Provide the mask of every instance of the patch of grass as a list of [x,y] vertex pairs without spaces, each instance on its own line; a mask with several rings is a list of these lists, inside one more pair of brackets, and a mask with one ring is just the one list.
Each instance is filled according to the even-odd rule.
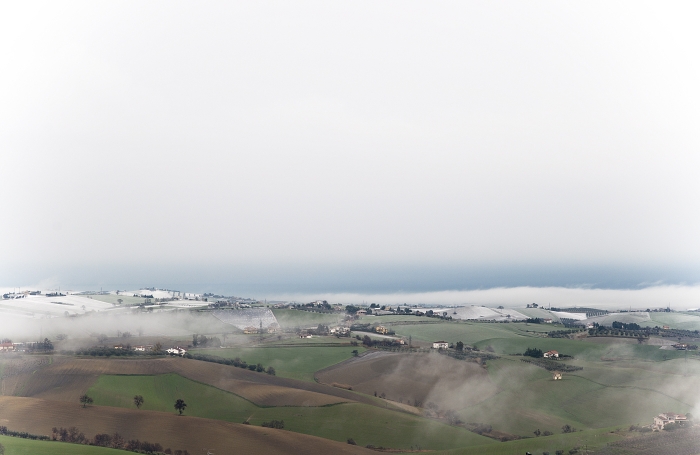
[[5,448],[6,455],[123,455],[127,453],[121,450],[92,446],[51,441],[38,441],[5,436],[0,436],[0,442]]
[[345,317],[345,313],[318,313],[307,311],[287,309],[271,309],[282,328],[302,328],[315,327],[321,324],[327,325],[332,324],[338,324]]
[[579,453],[586,453],[581,449],[595,450],[610,442],[619,440],[626,436],[626,432],[617,432],[615,427],[564,434],[557,434],[545,437],[542,436],[500,443],[436,452],[435,455],[503,455],[522,454],[528,452],[538,455],[546,451],[553,455],[559,450],[563,450],[566,455],[574,447],[580,447]]
[[646,323],[640,325],[655,326],[660,326],[667,325],[673,329],[694,330],[700,330],[700,313],[694,312],[672,313],[656,312],[649,313],[651,320]]
[[[241,347],[211,350],[193,350],[192,353],[198,353],[209,354],[230,359],[238,357],[246,362],[255,364],[260,363],[266,367],[271,366],[275,368],[277,376],[314,382],[314,372],[353,357],[352,350],[363,352],[364,348],[360,346],[356,347],[349,346],[335,347],[316,347],[312,345],[307,347],[265,347],[245,348]],[[349,339],[345,338],[345,342],[349,343]]]
[[358,403],[351,403],[320,407],[259,407],[233,394],[171,374],[151,376],[128,376],[102,375],[87,393],[94,399],[94,405],[101,405],[134,408],[133,396],[138,394],[144,397],[143,409],[174,413],[173,404],[177,398],[183,398],[188,405],[185,414],[193,416],[222,420],[240,423],[248,419],[251,424],[258,425],[271,420],[285,420],[285,429],[343,442],[352,437],[359,445],[373,444],[387,447],[408,448],[414,445],[437,450],[479,444],[488,444],[494,441],[470,432],[462,428],[454,427],[412,415]]
[[397,335],[404,337],[412,336],[414,341],[420,341],[432,343],[433,341],[442,340],[452,343],[460,341],[470,345],[486,339],[495,338],[509,338],[518,336],[512,331],[516,329],[508,327],[512,324],[455,322],[443,322],[432,324],[396,325],[392,327]]

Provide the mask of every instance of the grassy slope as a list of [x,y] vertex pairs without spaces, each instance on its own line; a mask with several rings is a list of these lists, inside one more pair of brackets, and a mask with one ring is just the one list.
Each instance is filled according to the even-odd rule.
[[309,381],[314,381],[314,372],[353,357],[352,350],[365,351],[362,347],[345,346],[341,347],[310,347],[281,347],[233,348],[210,350],[195,350],[191,352],[199,352],[232,359],[237,357],[249,363],[260,363],[266,366],[274,366],[277,376]]
[[[452,322],[438,325],[395,326],[395,330],[403,335],[411,334],[415,339],[430,340],[440,338],[452,342],[459,340],[484,348],[491,346],[504,359],[488,362],[491,379],[502,389],[500,393],[475,406],[458,411],[464,421],[492,424],[495,429],[525,436],[531,435],[536,428],[557,433],[563,424],[569,424],[581,429],[649,422],[653,416],[667,409],[679,412],[689,411],[688,390],[670,385],[686,367],[680,363],[685,353],[658,349],[658,347],[619,342],[613,339],[610,343],[594,343],[577,340],[547,338],[533,332],[562,329],[555,326],[517,323],[513,324],[457,323]],[[519,361],[521,357],[509,357],[511,353],[523,352],[527,347],[554,350],[577,357],[570,364],[583,366],[584,370],[564,375],[564,381],[552,381],[550,373],[545,370],[526,365]],[[690,375],[695,371],[693,365],[700,362],[689,360]]]
[[346,315],[343,313],[317,313],[299,310],[283,309],[272,309],[273,313],[277,319],[281,327],[286,328],[295,328],[300,327],[302,328],[318,326],[318,324],[336,324]]
[[660,326],[667,325],[674,329],[695,330],[700,330],[700,313],[695,312],[683,313],[674,313],[652,312],[650,314],[651,321],[643,325],[654,326]]
[[610,442],[620,440],[625,434],[616,431],[617,427],[592,430],[567,434],[556,434],[546,437],[530,438],[502,443],[436,452],[435,455],[505,455],[520,454],[528,452],[538,455],[546,451],[553,455],[560,449],[567,453],[574,447],[586,448],[589,450],[598,448]]
[[293,407],[261,408],[233,394],[171,374],[154,376],[102,376],[88,392],[98,405],[134,408],[132,400],[135,394],[143,395],[145,401],[143,409],[174,413],[173,404],[177,398],[183,398],[188,405],[185,414],[240,423],[249,418],[253,426],[272,419],[285,420],[285,429],[344,442],[351,437],[360,445],[372,444],[390,447],[409,448],[414,444],[426,448],[443,449],[490,443],[493,441],[462,429],[445,425],[415,416],[356,403],[322,407]]
[[129,453],[121,450],[90,446],[49,441],[36,441],[18,438],[4,436],[0,436],[0,442],[5,448],[5,455],[116,455]]
[[431,342],[438,340],[444,340],[451,343],[461,341],[470,345],[486,339],[497,338],[528,337],[534,337],[538,335],[530,332],[544,332],[558,329],[549,325],[517,323],[510,323],[506,324],[492,323],[447,322],[436,324],[397,325],[392,327],[398,335],[406,337],[410,335],[416,340]]

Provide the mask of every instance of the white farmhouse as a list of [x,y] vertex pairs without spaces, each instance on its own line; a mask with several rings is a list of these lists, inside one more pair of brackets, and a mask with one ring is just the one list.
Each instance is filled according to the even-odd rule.
[[433,342],[432,347],[434,349],[448,349],[449,345],[449,343],[444,341],[435,341],[437,342]]
[[175,355],[184,356],[187,352],[187,350],[181,347],[177,346],[176,346],[166,350],[167,353],[171,355]]
[[660,430],[664,429],[667,424],[681,422],[686,422],[687,418],[685,415],[668,412],[657,415],[654,419],[654,423],[652,426],[653,429]]
[[559,358],[559,354],[558,352],[554,350],[552,350],[545,352],[543,355],[544,358]]

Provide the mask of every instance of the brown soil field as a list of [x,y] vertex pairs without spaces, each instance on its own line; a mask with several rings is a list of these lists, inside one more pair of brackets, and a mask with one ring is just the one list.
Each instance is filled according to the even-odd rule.
[[349,391],[322,384],[311,383],[278,377],[220,364],[177,358],[149,359],[78,359],[71,357],[55,356],[52,364],[47,364],[19,376],[21,387],[8,388],[3,395],[16,395],[54,400],[74,402],[103,374],[145,375],[175,373],[187,378],[231,392],[262,406],[321,406],[345,402],[356,401],[377,405],[375,400]]
[[22,388],[26,381],[26,376],[50,363],[50,356],[18,356],[3,354],[3,358],[0,358],[0,362],[2,362],[2,375],[0,378],[0,395],[11,395],[16,391]]
[[202,448],[210,449],[216,453],[279,454],[371,454],[371,450],[312,436],[286,431],[165,413],[106,407],[92,407],[82,408],[78,405],[41,399],[12,397],[0,397],[0,424],[12,430],[39,434],[50,435],[53,427],[76,427],[90,438],[99,433],[111,434],[118,432],[127,439],[135,439],[162,444],[164,448],[187,449],[191,454],[202,453]]
[[396,402],[414,405],[417,401],[424,407],[430,402],[437,404],[441,409],[460,409],[484,400],[498,392],[497,387],[490,382],[487,371],[475,363],[450,358],[436,353],[426,354],[403,354],[383,352],[374,352],[327,368],[316,373],[316,379],[325,384],[341,383],[351,385],[353,390],[372,395],[376,393]]

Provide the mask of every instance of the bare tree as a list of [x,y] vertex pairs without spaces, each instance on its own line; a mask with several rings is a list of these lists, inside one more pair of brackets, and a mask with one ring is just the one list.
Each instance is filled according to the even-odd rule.
[[140,406],[144,403],[144,399],[143,396],[139,395],[135,395],[133,399],[135,406],[136,404],[137,409],[140,409]]

